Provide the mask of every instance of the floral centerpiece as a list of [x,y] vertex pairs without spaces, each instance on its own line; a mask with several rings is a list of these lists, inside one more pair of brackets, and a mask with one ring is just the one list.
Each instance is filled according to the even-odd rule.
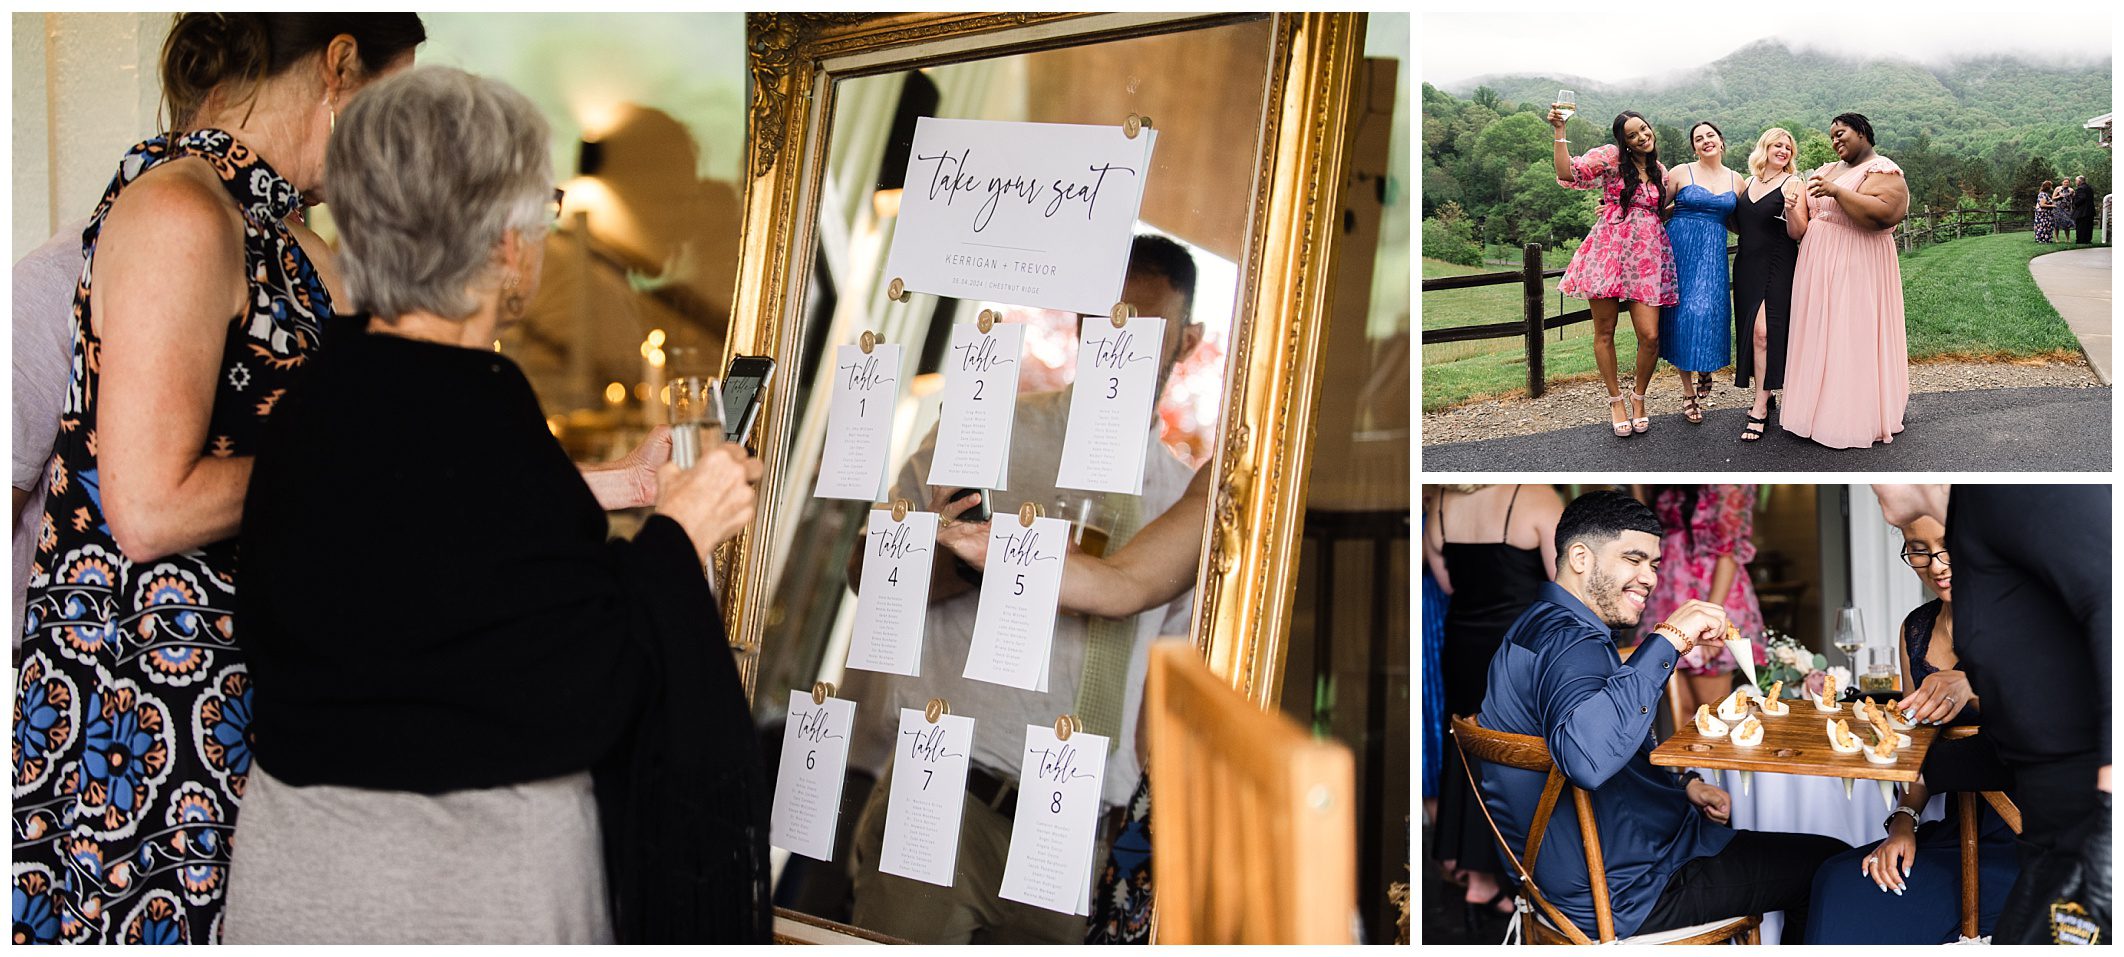
[[1757,644],[1759,659],[1757,673],[1759,682],[1763,688],[1780,681],[1784,684],[1780,697],[1795,698],[1818,693],[1822,687],[1825,674],[1836,674],[1839,689],[1851,688],[1849,670],[1842,668],[1830,668],[1826,658],[1803,645],[1797,638],[1766,629]]

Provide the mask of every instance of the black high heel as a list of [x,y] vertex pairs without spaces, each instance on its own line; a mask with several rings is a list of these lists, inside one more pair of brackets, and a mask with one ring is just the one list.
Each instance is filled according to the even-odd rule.
[[1497,910],[1498,905],[1513,902],[1513,893],[1501,884],[1498,892],[1490,899],[1484,902],[1464,901],[1464,928],[1470,936],[1480,933],[1482,921],[1493,919],[1509,919],[1516,911],[1516,904],[1514,910],[1502,911]]

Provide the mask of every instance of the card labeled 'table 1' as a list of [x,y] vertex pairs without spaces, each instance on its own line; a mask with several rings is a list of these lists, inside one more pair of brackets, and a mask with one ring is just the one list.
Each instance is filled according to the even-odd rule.
[[879,871],[946,887],[953,886],[965,789],[975,723],[973,718],[945,714],[932,725],[922,712],[902,708],[888,800],[887,817],[879,865]]
[[918,677],[933,563],[937,546],[938,515],[927,512],[908,512],[902,521],[894,521],[892,510],[874,509],[870,512],[856,616],[847,662],[849,668]]
[[1119,330],[1107,319],[1087,316],[1083,321],[1069,417],[1057,482],[1059,487],[1141,495],[1148,433],[1155,413],[1156,391],[1166,321],[1160,318],[1131,318]]
[[1066,741],[1058,739],[1052,726],[1028,725],[1019,796],[1000,897],[1067,914],[1087,915],[1108,738],[1078,731]]
[[884,487],[893,416],[902,385],[902,346],[878,342],[867,355],[859,346],[847,345],[836,347],[827,433],[814,497],[875,501]]
[[770,824],[771,844],[816,860],[831,861],[850,735],[854,725],[856,702],[832,697],[817,705],[808,693],[792,689]]
[[927,484],[934,486],[1007,489],[1007,460],[1012,434],[1025,331],[1022,324],[997,324],[986,334],[974,322],[954,325],[950,347],[944,361],[945,383],[934,458]]
[[1028,528],[1014,515],[998,515],[991,525],[977,615],[964,677],[1040,692],[1047,691],[1050,656],[1070,523],[1059,518],[1039,518]]

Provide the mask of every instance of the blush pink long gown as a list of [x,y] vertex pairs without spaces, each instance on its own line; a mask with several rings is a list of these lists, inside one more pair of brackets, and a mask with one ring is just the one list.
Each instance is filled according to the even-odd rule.
[[[1782,429],[1832,448],[1861,448],[1892,440],[1903,428],[1909,387],[1903,292],[1892,229],[1875,230],[1852,223],[1833,199],[1810,199],[1810,221],[1798,254],[1793,287],[1784,398],[1779,418]],[[1870,173],[1903,175],[1898,165],[1878,155],[1836,179],[1844,187],[1856,190]]]

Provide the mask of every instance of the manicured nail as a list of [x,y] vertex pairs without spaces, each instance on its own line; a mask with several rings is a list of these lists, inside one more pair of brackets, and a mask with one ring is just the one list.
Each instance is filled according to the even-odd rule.
[[1899,887],[1893,892],[1898,896],[1903,896],[1903,890]]

